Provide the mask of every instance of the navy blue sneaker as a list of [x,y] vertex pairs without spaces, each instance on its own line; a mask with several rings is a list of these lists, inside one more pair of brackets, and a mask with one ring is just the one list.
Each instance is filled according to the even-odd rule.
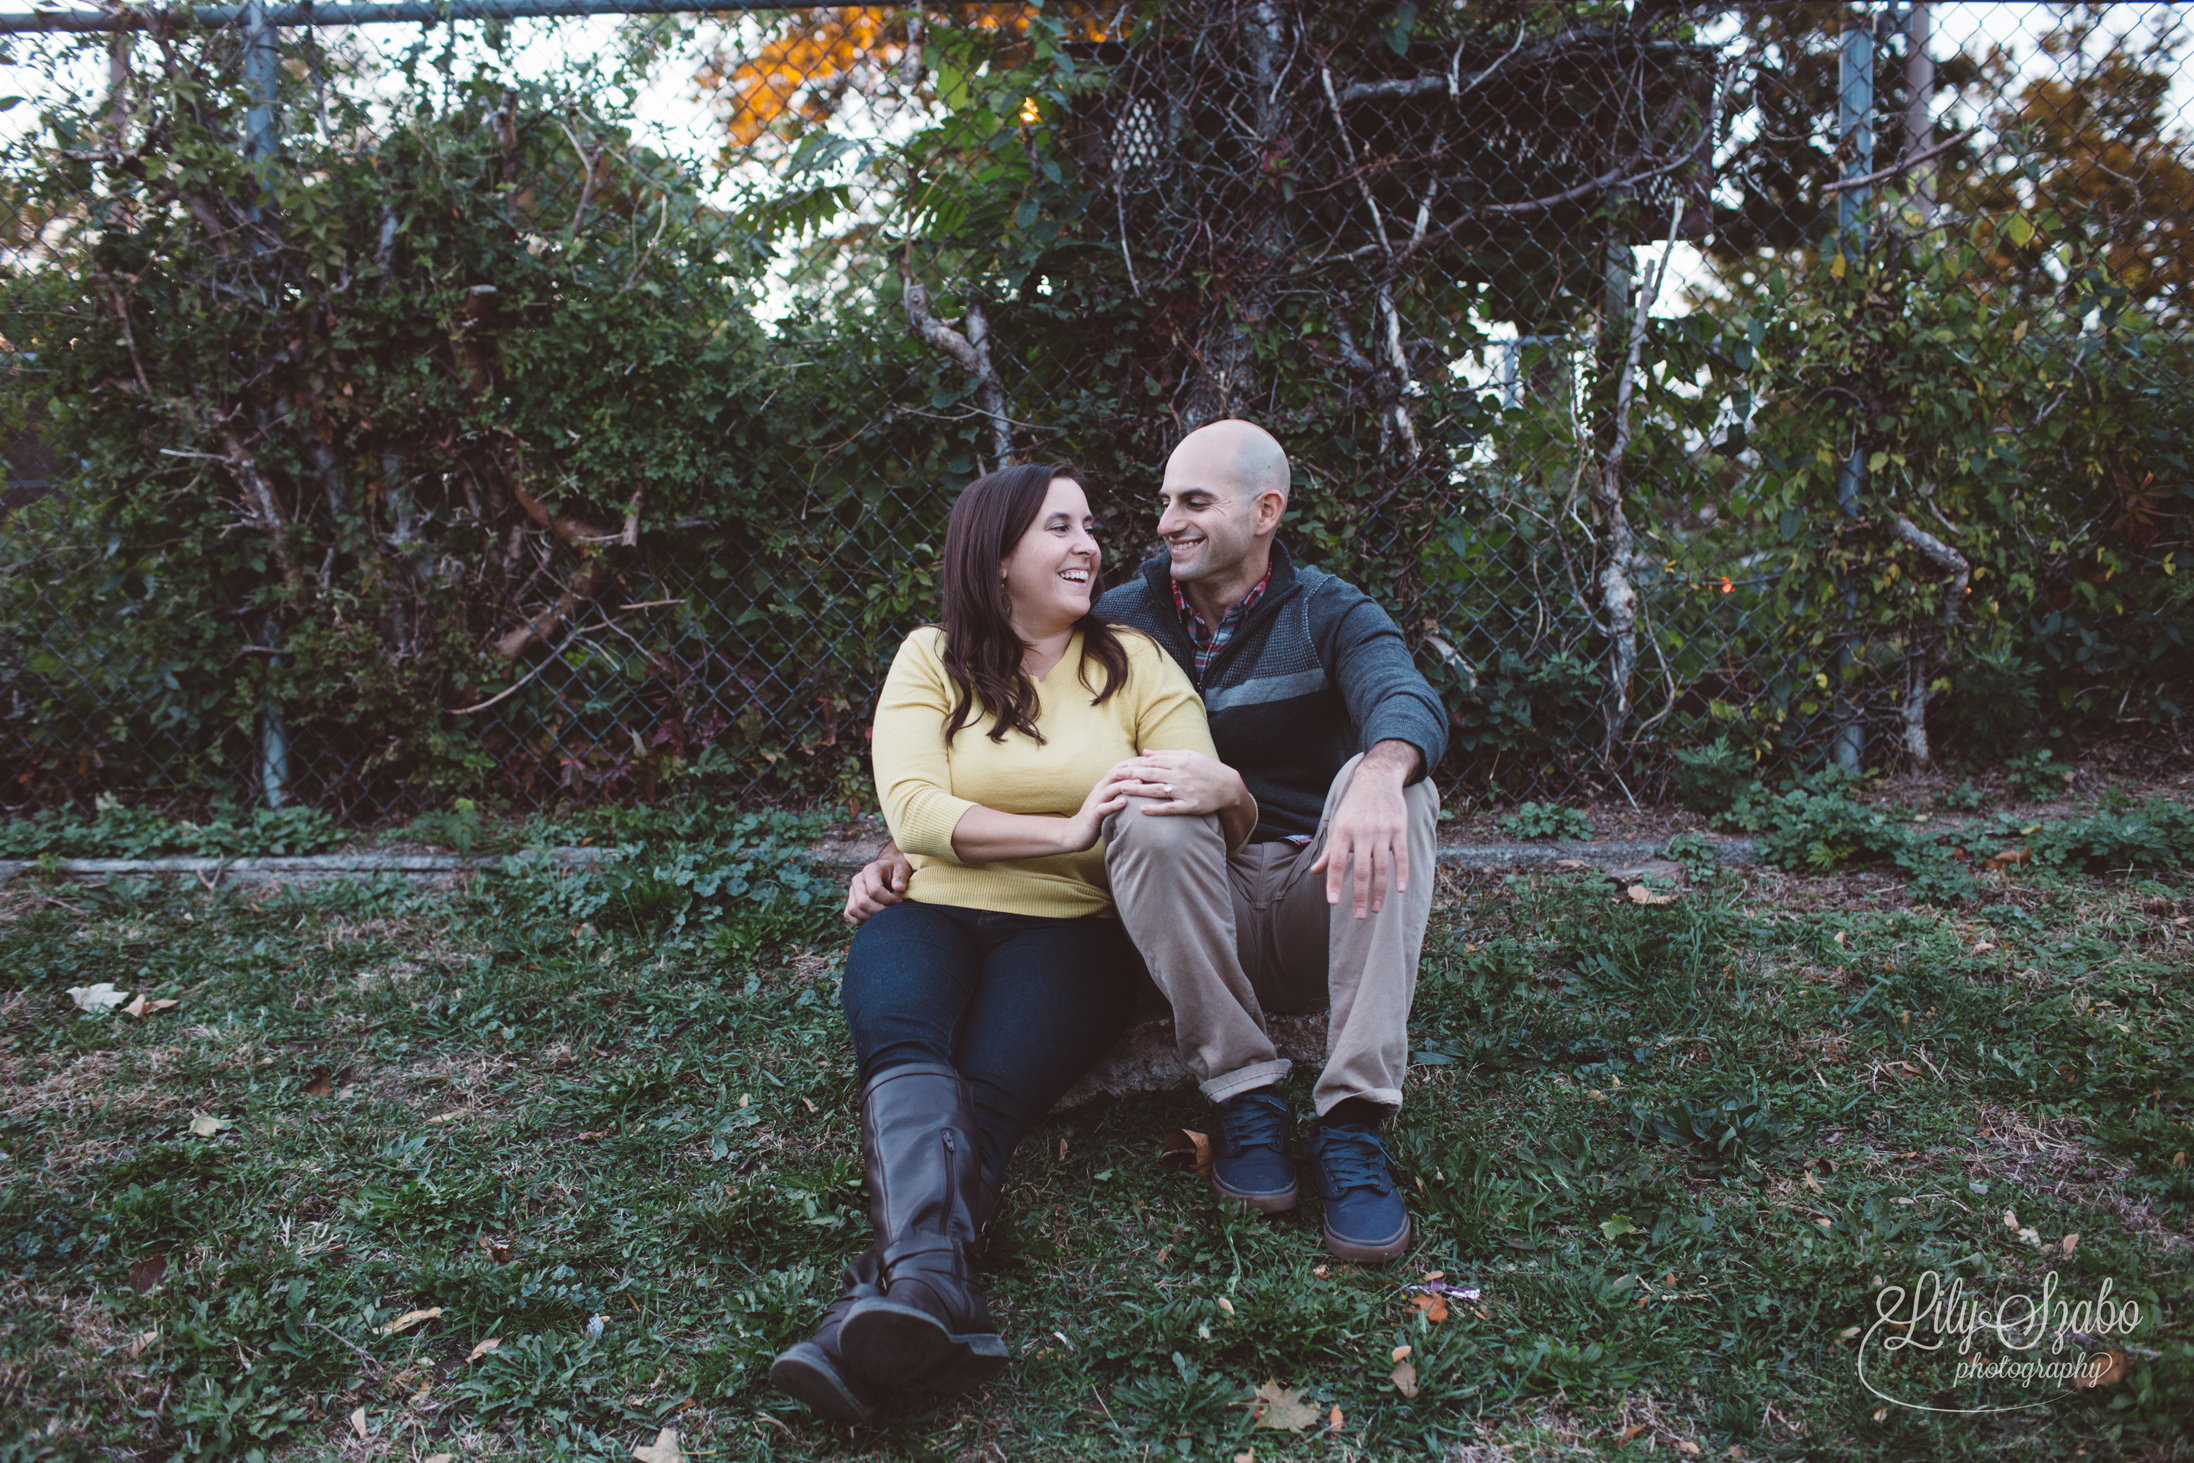
[[1323,1233],[1326,1249],[1338,1259],[1381,1264],[1399,1257],[1407,1248],[1412,1229],[1381,1138],[1375,1128],[1352,1124],[1318,1125],[1308,1147],[1323,1207]]
[[1299,1198],[1296,1167],[1290,1152],[1293,1120],[1287,1102],[1269,1086],[1235,1096],[1219,1105],[1219,1136],[1214,1144],[1210,1183],[1219,1196],[1269,1215],[1293,1210]]

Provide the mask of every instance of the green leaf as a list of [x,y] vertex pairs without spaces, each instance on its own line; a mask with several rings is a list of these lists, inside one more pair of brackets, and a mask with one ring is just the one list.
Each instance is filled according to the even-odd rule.
[[1618,1214],[1602,1222],[1599,1226],[1605,1237],[1611,1242],[1623,1236],[1640,1232],[1627,1215]]

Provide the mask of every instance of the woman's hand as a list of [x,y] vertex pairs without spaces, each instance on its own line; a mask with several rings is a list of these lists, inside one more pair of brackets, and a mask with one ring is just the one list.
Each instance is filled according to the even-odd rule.
[[1256,803],[1236,770],[1205,754],[1192,751],[1147,751],[1118,765],[1113,771],[1129,780],[1122,784],[1126,795],[1154,800],[1140,811],[1149,816],[1188,815],[1217,815],[1229,850],[1247,841],[1258,819]]
[[1067,846],[1059,850],[1064,853],[1082,852],[1094,846],[1101,839],[1104,819],[1125,806],[1129,793],[1127,788],[1137,780],[1123,770],[1130,764],[1123,762],[1112,769],[1093,787],[1079,810],[1065,821]]

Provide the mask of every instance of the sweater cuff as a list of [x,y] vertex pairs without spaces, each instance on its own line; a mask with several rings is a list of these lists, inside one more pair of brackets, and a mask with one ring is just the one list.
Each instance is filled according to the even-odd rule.
[[977,804],[971,800],[937,792],[913,801],[903,810],[900,824],[890,827],[894,839],[903,852],[957,864],[964,862],[952,848],[952,834],[961,818]]
[[1421,764],[1415,775],[1405,780],[1406,787],[1428,776],[1445,750],[1444,728],[1426,726],[1427,717],[1405,713],[1379,717],[1365,728],[1362,749],[1366,753],[1383,741],[1401,741],[1416,748]]

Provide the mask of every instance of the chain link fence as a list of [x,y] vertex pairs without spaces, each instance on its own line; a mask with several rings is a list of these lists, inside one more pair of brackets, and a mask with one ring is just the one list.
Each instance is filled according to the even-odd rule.
[[2050,736],[2113,732],[2176,747],[2189,661],[2186,288],[2194,257],[2185,13],[2167,5],[1311,6],[1274,0],[839,8],[492,0],[476,5],[52,9],[0,17],[0,304],[10,445],[0,519],[0,802],[309,803],[366,823],[469,795],[521,808],[702,790],[733,801],[861,807],[870,697],[901,634],[935,614],[931,559],[956,488],[1005,459],[1077,463],[1104,518],[1112,574],[1146,557],[1164,456],[1186,430],[1229,414],[1268,425],[1292,453],[1291,549],[1362,584],[1391,608],[1453,713],[1449,779],[1496,797],[1660,796],[1689,777],[2002,757]]

